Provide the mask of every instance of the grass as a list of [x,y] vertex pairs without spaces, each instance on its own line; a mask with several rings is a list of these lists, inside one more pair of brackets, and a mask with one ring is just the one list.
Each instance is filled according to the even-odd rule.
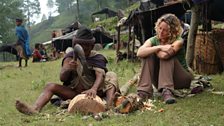
[[[221,126],[224,122],[224,100],[223,96],[213,94],[209,92],[204,92],[193,97],[183,98],[177,98],[177,104],[171,105],[166,105],[159,100],[154,103],[157,107],[154,111],[148,111],[142,112],[138,111],[125,115],[116,115],[106,118],[101,121],[95,121],[92,117],[82,121],[82,116],[79,114],[75,114],[71,115],[66,113],[62,113],[60,109],[48,104],[45,106],[41,114],[33,116],[27,116],[17,112],[14,105],[17,98],[32,104],[41,92],[47,82],[53,82],[60,83],[59,79],[59,75],[61,60],[43,63],[29,63],[28,68],[16,68],[17,62],[6,62],[0,63],[0,125],[19,126],[19,125],[40,126],[45,125],[50,126],[61,125],[68,126],[72,125],[79,126],[86,126],[90,125],[97,126],[137,126],[187,126]],[[115,51],[105,50],[101,52],[105,54],[109,61],[108,68],[118,74],[120,86],[129,80],[140,69],[140,63],[134,63],[123,61],[116,64],[114,59],[115,55]],[[223,73],[222,75],[212,75],[212,84],[217,91],[224,91]],[[164,112],[158,112],[160,108],[164,109]],[[131,92],[135,92],[135,88],[133,88]]]

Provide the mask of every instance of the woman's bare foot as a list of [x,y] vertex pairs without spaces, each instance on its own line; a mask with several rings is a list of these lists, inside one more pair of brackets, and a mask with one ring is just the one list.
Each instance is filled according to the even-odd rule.
[[28,115],[32,115],[37,113],[39,112],[35,110],[35,109],[28,105],[18,100],[16,100],[16,104],[15,105],[17,110],[22,113]]

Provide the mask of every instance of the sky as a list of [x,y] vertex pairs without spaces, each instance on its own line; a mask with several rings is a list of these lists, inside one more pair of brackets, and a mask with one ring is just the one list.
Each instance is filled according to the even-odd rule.
[[[39,16],[34,17],[34,19],[36,22],[37,23],[41,22],[41,19],[44,13],[48,18],[48,16],[49,10],[47,6],[47,1],[49,0],[39,0],[40,4],[41,12]],[[52,16],[56,16],[59,14],[57,13],[53,13]],[[51,10],[56,10],[56,7],[55,7]]]

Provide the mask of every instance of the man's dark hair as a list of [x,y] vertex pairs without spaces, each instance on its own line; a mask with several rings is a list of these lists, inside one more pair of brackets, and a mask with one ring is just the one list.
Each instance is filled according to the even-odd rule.
[[24,21],[20,18],[16,18],[16,22],[22,22]]
[[83,26],[84,27],[82,27],[79,29],[78,29],[76,34],[75,37],[81,39],[92,39],[93,38],[93,34],[91,30]]
[[40,43],[36,43],[35,45],[35,49],[39,49],[40,45]]
[[81,26],[81,28],[77,30],[77,32],[74,37],[73,40],[73,45],[77,44],[75,43],[84,44],[92,44],[92,46],[95,42],[95,39],[91,30],[92,29],[89,29],[83,26],[82,28]]

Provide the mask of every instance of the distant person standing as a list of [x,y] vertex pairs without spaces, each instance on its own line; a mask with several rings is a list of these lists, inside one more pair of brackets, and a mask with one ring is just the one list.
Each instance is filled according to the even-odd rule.
[[54,30],[53,30],[51,35],[52,41],[53,55],[54,58],[57,59],[57,55],[58,56],[56,48],[53,43],[53,39],[57,37],[56,31]]
[[19,67],[22,67],[22,59],[25,59],[25,66],[27,66],[27,64],[28,60],[31,55],[31,53],[29,45],[29,36],[28,32],[23,25],[22,26],[23,20],[21,19],[16,19],[16,35],[18,39],[17,40],[16,45],[16,49],[18,53],[19,59]]
[[56,31],[54,30],[53,29],[52,35],[52,39],[57,37]]

